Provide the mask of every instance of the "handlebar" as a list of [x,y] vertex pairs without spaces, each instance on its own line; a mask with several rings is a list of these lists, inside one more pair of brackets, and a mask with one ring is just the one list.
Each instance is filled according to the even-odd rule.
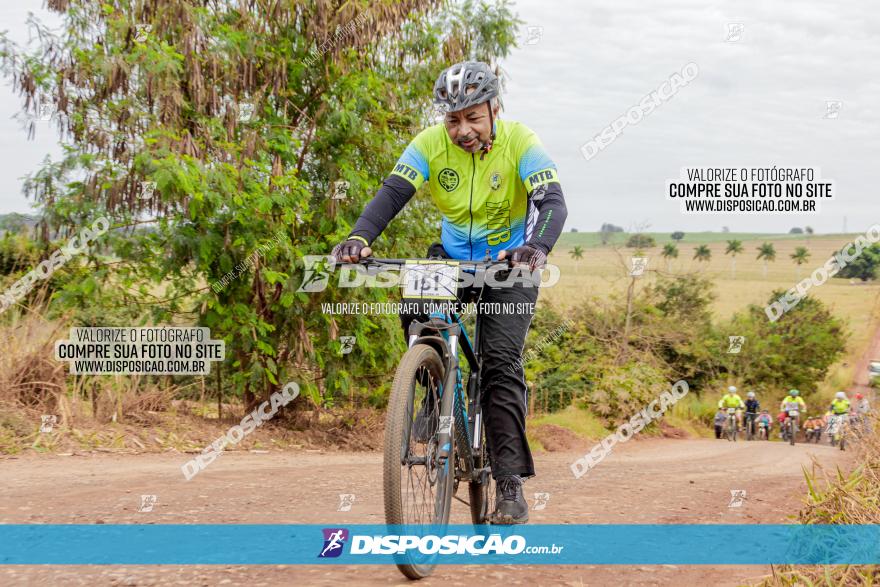
[[408,263],[419,262],[431,263],[432,262],[453,262],[463,269],[469,268],[486,271],[493,269],[502,270],[511,268],[511,262],[507,259],[499,261],[478,261],[437,258],[384,258],[368,257],[360,260],[356,263],[351,263],[348,265],[361,265],[367,268],[376,268],[384,266],[404,266]]

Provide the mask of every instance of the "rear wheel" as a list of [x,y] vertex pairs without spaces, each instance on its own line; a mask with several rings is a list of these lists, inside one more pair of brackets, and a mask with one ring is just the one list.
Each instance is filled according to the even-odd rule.
[[[450,446],[449,457],[444,463],[439,460],[438,432],[440,420],[440,400],[444,369],[440,356],[431,346],[418,344],[407,351],[402,358],[397,370],[390,394],[386,418],[383,477],[386,524],[405,526],[447,525],[450,515],[454,475],[454,447]],[[433,555],[406,554],[396,558],[397,566],[404,575],[411,579],[421,579],[431,574],[436,563]],[[409,533],[420,535],[426,530],[413,528]],[[454,436],[449,442],[454,445]]]

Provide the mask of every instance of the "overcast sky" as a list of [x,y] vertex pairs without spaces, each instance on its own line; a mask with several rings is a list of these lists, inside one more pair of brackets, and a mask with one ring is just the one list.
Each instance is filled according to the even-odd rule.
[[[661,0],[650,3],[624,0],[602,2],[521,0],[514,5],[524,23],[518,49],[502,63],[510,76],[505,97],[505,117],[521,121],[537,132],[557,164],[569,210],[567,228],[596,231],[604,221],[628,228],[649,223],[652,231],[715,230],[784,232],[793,226],[811,225],[819,232],[840,232],[846,217],[848,231],[859,231],[880,220],[876,181],[880,148],[880,5],[869,1],[834,3],[811,0],[793,3]],[[824,201],[819,215],[683,215],[677,204],[664,198],[665,181],[678,177],[680,167],[701,165],[725,167],[814,166],[835,182],[835,199]],[[7,84],[0,91],[0,212],[29,212],[30,204],[21,193],[21,175],[36,168],[46,154],[59,154],[54,131],[45,123],[38,127],[36,139],[30,142],[13,116],[21,106]],[[579,147],[690,61],[699,65],[699,76],[588,162]],[[40,0],[0,3],[0,24],[16,41],[27,41],[25,22],[28,10],[45,16]],[[741,39],[728,42],[729,23],[742,23]],[[842,102],[837,119],[826,118],[828,100]],[[529,45],[527,26],[540,27],[540,40]]]

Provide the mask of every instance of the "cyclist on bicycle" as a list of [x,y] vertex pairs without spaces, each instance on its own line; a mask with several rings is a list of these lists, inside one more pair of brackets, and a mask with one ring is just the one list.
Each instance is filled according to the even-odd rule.
[[756,432],[754,422],[757,416],[760,406],[755,394],[752,390],[747,393],[747,398],[745,402],[745,410],[746,426],[753,434]]
[[[799,409],[800,412],[806,412],[806,405],[804,400],[799,394],[799,390],[793,389],[789,391],[787,396],[781,401],[781,408],[787,415],[788,409]],[[789,404],[797,404],[797,406],[791,405]]]
[[856,413],[861,416],[866,416],[870,411],[870,405],[868,399],[864,397],[861,393],[857,393],[855,396],[856,401],[855,408]]
[[795,389],[791,389],[781,403],[781,408],[784,419],[782,426],[787,426],[789,418],[789,411],[797,409],[801,414],[801,419],[803,420],[806,410],[806,404],[799,394],[799,390]]
[[839,391],[835,394],[835,398],[831,403],[828,410],[831,416],[829,427],[829,432],[833,434],[839,431],[840,427],[844,422],[851,409],[851,404],[844,391]]
[[830,405],[829,410],[833,415],[838,416],[848,414],[851,406],[849,400],[844,391],[839,391],[835,394],[835,398]]
[[[444,122],[425,129],[412,140],[373,199],[366,206],[347,239],[334,248],[333,257],[344,262],[355,262],[372,254],[370,246],[424,183],[442,215],[441,242],[432,246],[427,255],[462,260],[481,260],[487,255],[533,271],[542,266],[561,233],[567,212],[556,168],[536,135],[521,123],[499,119],[499,80],[487,63],[463,61],[441,72],[433,88],[434,101],[445,113]],[[481,374],[482,405],[493,476],[497,482],[496,509],[491,519],[494,523],[511,524],[528,522],[528,506],[522,492],[522,480],[536,475],[525,431],[526,387],[520,358],[533,313],[508,314],[488,312],[479,314],[483,363]],[[528,307],[537,301],[538,287],[498,287],[486,285],[481,295],[486,307]],[[405,333],[414,316],[401,316]]]
[[720,409],[736,408],[736,417],[738,426],[742,424],[741,415],[741,410],[746,406],[742,399],[737,393],[737,388],[734,386],[729,386],[726,394],[719,400],[718,407]]

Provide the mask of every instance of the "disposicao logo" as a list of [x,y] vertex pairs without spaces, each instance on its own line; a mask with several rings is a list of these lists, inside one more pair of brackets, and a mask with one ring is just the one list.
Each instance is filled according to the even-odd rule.
[[342,528],[326,528],[322,530],[324,537],[323,548],[318,557],[321,558],[333,558],[338,557],[342,554],[345,543],[349,536],[349,530]]

